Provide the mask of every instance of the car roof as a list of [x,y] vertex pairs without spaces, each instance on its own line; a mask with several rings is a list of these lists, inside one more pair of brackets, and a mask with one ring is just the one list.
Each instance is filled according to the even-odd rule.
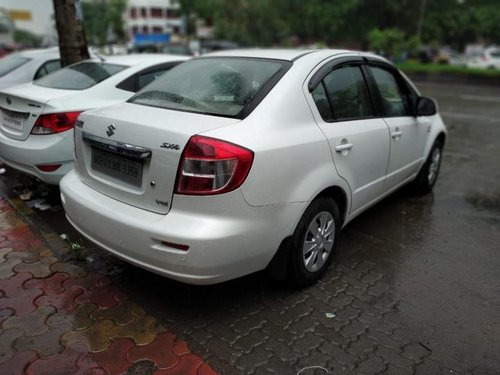
[[[293,61],[305,55],[306,55],[321,51],[326,51],[323,49],[278,49],[271,48],[267,49],[239,49],[219,51],[206,54],[200,57],[210,57],[215,56],[220,57],[224,56],[231,57],[266,58]],[[332,55],[344,53],[350,51],[337,49],[330,49],[329,52]]]
[[53,48],[35,49],[29,49],[16,52],[18,55],[30,58],[44,58],[49,57],[59,58],[59,48],[57,47],[51,47]]
[[[162,54],[130,54],[128,55],[121,55],[105,56],[101,56],[104,60],[104,62],[115,64],[126,65],[130,66],[144,64],[156,64],[158,63],[185,60],[190,58],[187,56],[174,55]],[[92,59],[92,61],[98,61],[97,57]]]

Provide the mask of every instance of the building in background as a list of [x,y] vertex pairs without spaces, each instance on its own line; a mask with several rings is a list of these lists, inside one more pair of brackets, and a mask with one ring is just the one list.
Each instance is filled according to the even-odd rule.
[[57,35],[55,27],[53,1],[51,0],[1,0],[0,5],[6,12],[11,20],[14,22],[15,29],[27,31],[37,36],[42,38],[42,44],[47,45],[53,45],[57,43]]
[[126,29],[130,39],[134,45],[158,43],[167,43],[173,41],[177,41],[184,32],[184,23],[180,13],[180,7],[177,0],[128,0],[126,12],[124,16]]

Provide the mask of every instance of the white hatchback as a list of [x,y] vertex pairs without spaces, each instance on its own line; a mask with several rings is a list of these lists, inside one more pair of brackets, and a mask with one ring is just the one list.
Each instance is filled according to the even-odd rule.
[[341,227],[372,205],[410,181],[419,192],[430,192],[437,178],[446,131],[433,99],[420,96],[409,80],[387,61],[374,55],[340,50],[240,50],[215,53],[194,59],[176,67],[124,103],[81,114],[76,131],[76,168],[61,181],[62,200],[69,221],[82,233],[101,247],[131,263],[174,279],[193,284],[208,284],[224,281],[267,268],[276,275],[287,276],[298,285],[308,285],[320,278],[331,260]]
[[60,180],[73,166],[73,128],[79,114],[88,109],[106,106],[126,100],[156,77],[187,59],[187,57],[163,55],[132,55],[107,57],[105,60],[93,59],[74,64],[32,82],[0,91],[0,160],[11,167],[32,175],[49,184],[58,184]]

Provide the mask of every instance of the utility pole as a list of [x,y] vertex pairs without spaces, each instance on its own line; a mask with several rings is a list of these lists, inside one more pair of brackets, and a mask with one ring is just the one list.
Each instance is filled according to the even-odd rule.
[[80,5],[80,0],[53,0],[55,14],[56,26],[59,40],[59,44],[62,66],[66,66],[82,60],[89,58],[89,54],[83,24],[83,17]]

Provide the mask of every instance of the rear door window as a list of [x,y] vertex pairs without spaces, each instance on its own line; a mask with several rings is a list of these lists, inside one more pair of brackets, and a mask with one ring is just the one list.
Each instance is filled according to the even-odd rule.
[[360,119],[373,117],[374,113],[367,86],[362,72],[360,66],[342,66],[325,76],[322,81],[312,92],[313,98],[322,117],[325,121],[340,121]]
[[137,92],[143,88],[147,85],[155,80],[159,77],[164,73],[180,63],[181,62],[173,62],[171,63],[163,64],[145,69],[129,77],[123,81],[116,85],[117,88],[131,92]]
[[35,75],[34,79],[36,80],[61,68],[61,64],[60,60],[51,60],[53,61],[48,61],[43,64],[38,70]]
[[107,79],[117,73],[127,68],[127,66],[98,62],[81,62],[56,71],[52,74],[45,76],[33,82],[36,85],[51,88],[73,90],[82,90],[87,89]]

